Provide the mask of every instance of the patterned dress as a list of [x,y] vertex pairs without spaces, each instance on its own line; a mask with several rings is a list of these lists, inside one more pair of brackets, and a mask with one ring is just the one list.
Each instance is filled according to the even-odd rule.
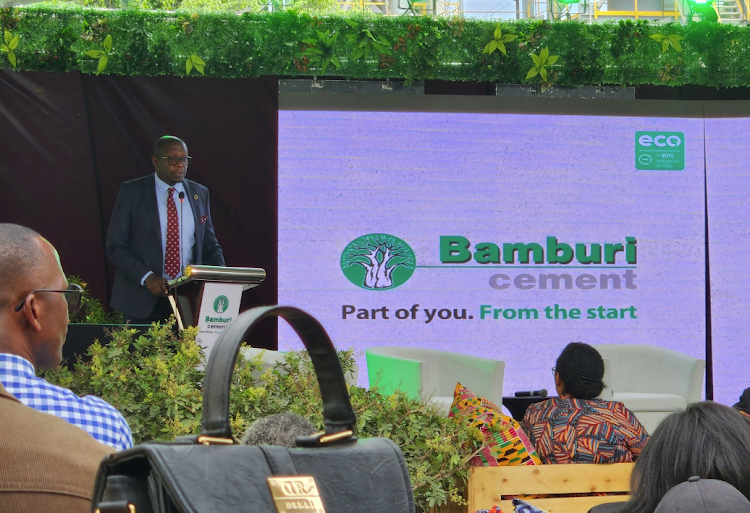
[[595,399],[552,398],[529,406],[523,419],[522,426],[536,450],[543,464],[594,463],[611,463],[630,462],[635,460],[648,440],[647,432],[634,415],[622,403]]

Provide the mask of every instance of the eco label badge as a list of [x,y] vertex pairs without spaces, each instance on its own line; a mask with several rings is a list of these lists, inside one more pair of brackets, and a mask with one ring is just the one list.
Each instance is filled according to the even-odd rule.
[[412,249],[406,242],[399,238],[388,234],[377,233],[361,236],[351,241],[342,252],[340,264],[343,274],[354,284],[362,288],[372,290],[388,290],[398,287],[408,281],[414,272],[416,265],[416,258]]
[[685,140],[684,133],[676,132],[638,131],[635,135],[635,162],[637,170],[683,171],[685,167]]

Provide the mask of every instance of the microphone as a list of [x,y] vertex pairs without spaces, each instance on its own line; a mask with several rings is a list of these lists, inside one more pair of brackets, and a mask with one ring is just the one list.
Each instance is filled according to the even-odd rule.
[[180,276],[184,273],[183,246],[182,242],[183,230],[183,203],[185,195],[186,194],[182,191],[179,192],[180,206],[180,224],[179,237],[180,259]]
[[515,397],[547,397],[548,392],[545,388],[540,390],[528,391],[519,391],[515,392]]

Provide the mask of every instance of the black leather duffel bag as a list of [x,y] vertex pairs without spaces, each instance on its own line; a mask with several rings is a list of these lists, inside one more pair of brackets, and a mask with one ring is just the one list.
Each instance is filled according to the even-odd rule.
[[[149,442],[104,458],[98,472],[91,509],[103,513],[283,513],[414,513],[414,504],[410,480],[402,453],[392,441],[384,438],[357,439],[353,435],[356,419],[348,394],[342,369],[333,345],[323,327],[310,315],[296,308],[277,306],[252,309],[242,314],[226,328],[212,349],[207,365],[203,393],[202,435],[181,437],[172,442]],[[325,433],[297,439],[298,448],[238,445],[234,442],[229,421],[229,396],[232,373],[241,344],[259,321],[270,316],[278,316],[286,320],[298,334],[309,352],[318,379],[323,402]]]

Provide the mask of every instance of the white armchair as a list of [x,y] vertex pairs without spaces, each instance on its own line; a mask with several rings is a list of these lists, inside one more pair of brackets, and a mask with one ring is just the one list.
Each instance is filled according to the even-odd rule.
[[437,350],[390,346],[379,346],[366,349],[366,354],[369,382],[371,387],[376,385],[386,393],[399,389],[416,397],[421,395],[422,399],[436,404],[442,413],[447,414],[451,406],[456,383],[459,382],[477,395],[486,398],[501,407],[502,403],[505,362],[491,359]]
[[701,401],[704,381],[705,361],[668,349],[654,346],[630,344],[603,344],[594,346],[604,359],[605,367],[604,382],[607,386],[600,397],[604,399],[622,402],[628,409],[632,411],[647,430],[651,434],[662,420],[672,413],[685,410],[688,404]]

